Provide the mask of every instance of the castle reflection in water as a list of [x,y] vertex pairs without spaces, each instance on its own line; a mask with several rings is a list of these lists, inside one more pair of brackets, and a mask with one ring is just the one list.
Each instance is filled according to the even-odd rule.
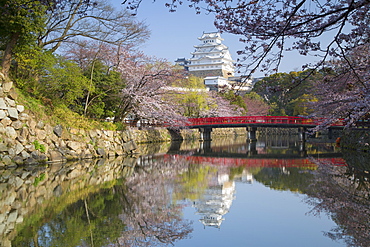
[[[229,173],[225,170],[224,172],[219,171],[219,173],[210,180],[209,187],[205,191],[201,198],[193,202],[193,206],[196,210],[196,213],[201,216],[200,221],[204,226],[211,227],[220,228],[221,225],[224,219],[224,215],[228,213],[233,201],[235,198],[235,181],[230,179]],[[245,171],[244,171],[241,177],[238,178],[239,181],[247,183],[253,183],[253,175]]]

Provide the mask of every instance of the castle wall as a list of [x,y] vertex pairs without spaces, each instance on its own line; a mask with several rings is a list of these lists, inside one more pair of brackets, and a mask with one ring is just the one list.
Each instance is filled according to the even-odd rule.
[[226,78],[233,76],[234,75],[229,74],[230,72],[225,70],[219,69],[215,70],[203,70],[189,71],[189,73],[193,75],[198,77],[203,78],[210,76],[220,76]]

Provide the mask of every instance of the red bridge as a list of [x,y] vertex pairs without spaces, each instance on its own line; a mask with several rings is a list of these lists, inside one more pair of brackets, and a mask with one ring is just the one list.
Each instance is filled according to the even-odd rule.
[[[290,116],[237,116],[235,117],[219,117],[197,118],[189,118],[185,127],[192,128],[198,128],[200,132],[200,140],[210,140],[212,128],[223,128],[246,127],[248,132],[248,139],[255,140],[257,127],[284,128],[298,128],[299,130],[300,140],[305,141],[305,133],[308,128],[312,128],[321,124],[326,120],[323,118],[310,118]],[[139,123],[131,120],[125,122],[134,127],[139,127],[152,126],[165,127],[165,125],[160,125],[154,124],[149,121],[142,121]],[[338,121],[330,125],[329,132],[330,134],[332,129],[342,129],[346,126],[344,121]],[[356,123],[356,128],[370,128],[370,120],[364,120]]]
[[[237,117],[220,117],[198,118],[189,118],[190,123],[186,125],[191,128],[196,128],[209,127],[213,128],[232,127],[249,127],[253,126],[258,127],[284,127],[288,128],[303,127],[314,127],[322,123],[325,120],[321,118],[313,119],[301,117],[285,116],[239,116]],[[342,128],[346,125],[343,121],[339,121],[336,123],[330,126]]]
[[[198,128],[200,132],[200,140],[211,140],[211,136],[212,128],[246,127],[248,136],[247,139],[252,140],[256,140],[256,135],[257,127],[288,128],[298,128],[299,132],[299,138],[301,141],[305,141],[305,133],[308,128],[312,128],[323,123],[325,119],[321,118],[313,119],[301,117],[283,116],[240,116],[236,117],[221,117],[199,118],[190,118],[188,119],[190,123],[186,124],[188,128]],[[344,128],[345,124],[344,121],[339,121],[330,126],[329,131],[334,128]]]

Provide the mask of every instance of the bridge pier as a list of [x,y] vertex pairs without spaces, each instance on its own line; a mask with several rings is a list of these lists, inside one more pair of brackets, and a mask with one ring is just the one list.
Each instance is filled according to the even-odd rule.
[[257,141],[257,134],[256,136],[257,127],[248,127],[246,128],[247,132],[247,141]]
[[304,127],[299,127],[298,129],[299,141],[304,142],[305,142],[306,138],[306,128]]
[[209,140],[207,141],[200,141],[199,144],[199,151],[202,153],[207,153],[212,151],[211,148],[211,141]]
[[210,141],[212,140],[211,137],[212,128],[199,128],[200,137],[200,141]]
[[247,145],[247,154],[248,156],[257,155],[258,153],[256,147],[257,142],[253,141],[254,142],[249,142],[248,140]]
[[328,130],[328,137],[329,139],[333,139],[333,129],[329,127]]
[[302,157],[306,157],[307,153],[305,143],[305,141],[300,141],[299,144],[299,155]]

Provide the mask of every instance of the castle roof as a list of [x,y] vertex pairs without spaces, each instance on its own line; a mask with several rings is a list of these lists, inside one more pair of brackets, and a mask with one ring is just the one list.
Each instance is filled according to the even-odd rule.
[[198,40],[211,39],[216,39],[223,40],[225,39],[221,38],[221,36],[219,32],[203,32],[203,35],[197,39],[200,39]]

